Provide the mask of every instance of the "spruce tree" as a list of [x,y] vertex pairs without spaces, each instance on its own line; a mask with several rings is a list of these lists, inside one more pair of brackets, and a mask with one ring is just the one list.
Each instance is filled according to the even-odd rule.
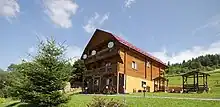
[[21,100],[28,103],[35,104],[33,105],[48,107],[57,106],[63,103],[66,103],[68,99],[62,91],[63,90],[65,86],[65,82],[68,81],[71,70],[71,66],[69,62],[65,58],[64,51],[65,53],[65,47],[56,43],[55,40],[51,39],[52,40],[48,40],[45,42],[41,42],[38,48],[38,51],[36,55],[31,62],[29,62],[23,63],[22,69],[19,71],[23,74],[25,81],[22,85],[18,91],[20,95]]

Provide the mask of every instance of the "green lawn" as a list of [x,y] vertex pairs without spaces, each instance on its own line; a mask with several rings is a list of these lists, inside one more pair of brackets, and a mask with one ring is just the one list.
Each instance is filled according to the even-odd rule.
[[[125,101],[129,106],[130,107],[166,107],[219,107],[220,105],[220,101],[208,101],[190,100],[183,100],[169,99],[151,98],[145,98],[141,97],[137,98],[133,97],[126,97],[118,96],[112,97],[108,96],[107,98],[112,98],[117,99],[123,102],[123,101],[125,97]],[[68,104],[69,107],[86,107],[86,105],[92,101],[93,96],[83,95],[74,95],[70,97],[72,98]],[[8,101],[8,102],[4,104],[0,104],[1,107],[31,107],[26,104],[22,104],[17,101],[11,101],[13,102]]]
[[[123,101],[124,97],[126,100],[126,104],[130,105],[128,106],[131,107],[159,107],[157,106],[164,107],[220,107],[220,101],[209,101],[189,100],[171,99],[151,98],[145,98],[139,97],[140,98],[130,97],[128,96],[143,96],[143,93],[135,93],[137,94],[133,94],[125,95],[125,97],[119,96],[112,97],[108,96],[108,98],[112,98],[117,99],[121,101]],[[173,97],[180,97],[199,98],[220,98],[220,72],[214,72],[209,74],[211,75],[208,79],[208,84],[211,89],[209,93],[203,93],[199,94],[195,93],[188,94],[174,93],[163,93],[165,92],[157,93],[146,93],[146,96],[154,96]],[[93,96],[79,95],[73,95],[72,94],[71,99],[68,104],[69,107],[86,107],[87,104],[92,101]],[[18,102],[20,101],[13,101],[9,99],[8,99],[6,103],[2,104],[0,104],[0,107],[30,107],[26,104],[22,104]],[[182,82],[182,80],[180,76],[176,76],[174,77],[169,77],[169,86],[181,86]],[[217,85],[217,81],[219,81],[219,82]]]

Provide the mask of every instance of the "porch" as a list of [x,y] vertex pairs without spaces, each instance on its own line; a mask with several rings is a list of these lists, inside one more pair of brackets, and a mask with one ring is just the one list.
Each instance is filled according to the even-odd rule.
[[154,92],[165,92],[168,88],[168,79],[167,79],[164,77],[158,76],[160,77],[157,77],[153,79],[154,87]]
[[117,64],[111,64],[113,65],[105,66],[95,69],[86,71],[84,74],[83,81],[83,91],[84,93],[93,94],[106,93],[104,94],[110,93],[108,94],[119,93],[123,93],[124,89],[123,90],[124,82],[124,78],[123,74],[117,73]]

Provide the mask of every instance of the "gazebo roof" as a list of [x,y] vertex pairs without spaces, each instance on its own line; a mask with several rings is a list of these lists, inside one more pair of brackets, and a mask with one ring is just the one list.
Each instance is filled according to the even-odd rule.
[[168,79],[164,77],[158,76],[160,77],[156,77],[152,79],[154,80],[158,80],[161,79],[167,81]]
[[210,76],[210,74],[206,73],[196,70],[190,72],[188,72],[181,75],[182,76],[190,76],[198,73],[200,75],[205,75]]

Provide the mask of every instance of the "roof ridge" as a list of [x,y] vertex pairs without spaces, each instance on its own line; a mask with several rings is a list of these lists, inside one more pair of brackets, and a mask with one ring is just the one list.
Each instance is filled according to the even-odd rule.
[[129,47],[142,54],[144,54],[144,55],[149,57],[165,65],[166,65],[164,62],[159,59],[160,58],[155,57],[149,53],[141,49],[129,42],[116,35],[109,32],[107,33],[109,33],[121,43]]

